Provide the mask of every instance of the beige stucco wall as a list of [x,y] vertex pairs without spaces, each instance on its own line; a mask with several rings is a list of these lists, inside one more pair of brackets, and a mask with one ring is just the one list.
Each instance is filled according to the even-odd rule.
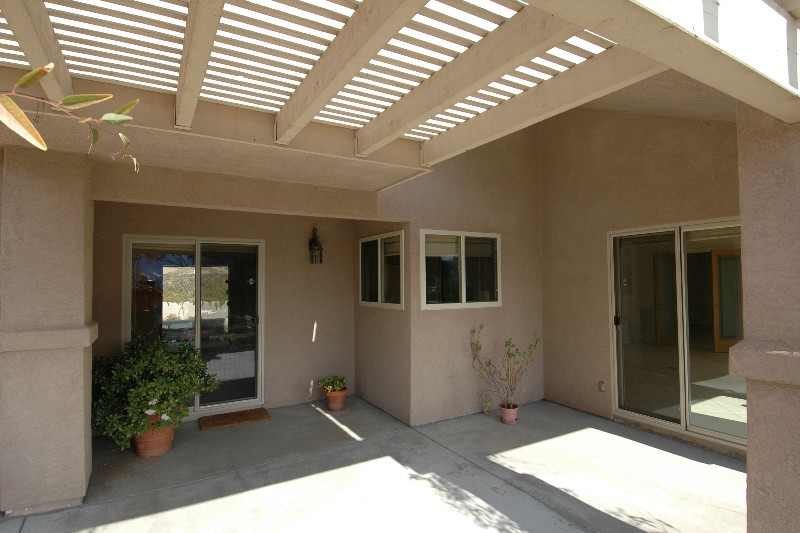
[[[549,400],[606,417],[612,414],[612,359],[610,339],[608,232],[700,220],[739,216],[735,124],[595,111],[576,110],[547,121],[538,127],[538,147],[542,151],[543,273],[544,338],[547,347],[545,361],[545,397]],[[600,392],[598,381],[607,383],[606,392]]]
[[89,423],[90,385],[90,346],[96,331],[87,312],[91,305],[91,205],[84,157],[49,152],[45,154],[30,148],[5,147],[0,217],[0,429],[0,510],[13,514],[38,512],[79,503],[85,492],[91,469],[91,443]]
[[744,298],[744,340],[731,349],[731,373],[748,380],[748,493],[748,532],[796,532],[800,521],[800,500],[796,494],[800,481],[800,344],[800,249],[798,208],[800,197],[800,127],[788,125],[741,103],[737,110],[742,226],[742,251]]
[[[356,312],[355,319],[356,373],[358,377],[358,387],[356,392],[359,396],[406,423],[410,422],[411,381],[409,352],[410,348],[410,312],[407,303],[402,310],[359,305],[359,252],[358,239],[404,229],[404,248],[408,249],[410,234],[407,225],[399,223],[371,222],[357,222],[356,226],[354,264]],[[408,254],[405,253],[403,301],[408,302],[411,269],[408,264]]]
[[[347,220],[276,215],[98,201],[95,206],[94,259],[95,276],[94,316],[99,325],[99,338],[93,351],[96,356],[119,350],[122,333],[123,235],[180,236],[263,240],[265,260],[265,315],[261,318],[265,333],[264,350],[264,403],[268,407],[298,403],[321,397],[322,393],[312,382],[326,375],[343,374],[356,386],[354,350],[353,222]],[[320,239],[324,248],[324,264],[310,265],[307,244],[314,226],[318,228]],[[315,323],[317,324],[316,341],[311,341]],[[125,179],[136,180],[132,175]]]
[[[480,411],[477,394],[481,388],[479,378],[471,366],[469,340],[471,328],[484,324],[483,345],[487,353],[500,353],[504,340],[511,337],[519,344],[528,344],[534,332],[542,332],[540,287],[540,203],[533,135],[528,131],[523,131],[438,165],[425,177],[393,188],[379,194],[378,212],[389,219],[396,217],[410,220],[407,233],[406,302],[409,318],[410,416],[406,422],[415,425]],[[420,302],[420,229],[496,233],[501,235],[502,307],[470,309],[422,310]],[[543,397],[542,352],[523,379],[517,397],[520,403]],[[382,341],[388,348],[396,341],[388,334]],[[391,319],[387,310],[384,314],[387,321]]]

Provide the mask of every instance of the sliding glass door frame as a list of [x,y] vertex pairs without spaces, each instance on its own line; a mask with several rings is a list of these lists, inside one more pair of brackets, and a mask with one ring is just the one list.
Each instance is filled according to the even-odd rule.
[[[263,381],[264,355],[265,278],[264,240],[191,237],[145,236],[139,235],[124,235],[123,267],[122,322],[122,338],[121,347],[131,339],[132,250],[135,244],[161,244],[194,246],[196,273],[201,270],[201,244],[221,244],[257,247],[258,260],[258,322],[256,327],[256,398],[200,406],[200,396],[194,397],[194,404],[190,409],[190,419],[217,412],[226,412],[262,406],[264,401]],[[196,347],[200,347],[201,313],[196,311],[194,328],[196,332],[194,343]],[[200,295],[201,275],[195,275],[195,294]]]
[[[682,386],[684,390],[684,403],[687,411],[682,412],[683,427],[689,433],[702,435],[709,438],[746,447],[746,439],[700,427],[690,423],[691,419],[688,411],[691,405],[691,399],[690,395],[692,380],[691,371],[682,373]],[[738,218],[733,220],[681,225],[679,244],[681,248],[681,262],[680,283],[682,288],[688,287],[687,274],[687,255],[683,250],[686,234],[695,231],[728,228],[737,226],[742,227]],[[688,358],[691,353],[689,329],[687,326],[682,333],[682,354],[681,359],[688,364]],[[682,316],[688,317],[688,295],[684,295],[681,302]]]
[[[689,435],[700,436],[744,449],[747,440],[691,425],[689,414],[691,377],[687,371],[689,348],[689,332],[685,322],[688,315],[686,287],[686,259],[683,247],[685,234],[692,231],[740,226],[740,220],[736,218],[726,218],[707,221],[655,226],[608,232],[608,265],[609,311],[608,320],[610,336],[610,356],[612,367],[612,387],[613,417],[657,427]],[[676,319],[679,330],[678,347],[678,365],[680,393],[680,422],[677,423],[621,408],[619,390],[620,384],[618,355],[620,351],[620,328],[617,324],[619,308],[617,292],[619,280],[619,263],[618,244],[620,238],[642,236],[669,233],[674,234],[675,278],[678,282],[675,293],[677,314]]]

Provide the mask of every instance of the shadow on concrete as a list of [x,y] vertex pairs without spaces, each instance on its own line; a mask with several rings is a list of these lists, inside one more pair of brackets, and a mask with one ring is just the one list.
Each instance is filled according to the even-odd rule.
[[[601,510],[585,501],[566,484],[555,484],[514,465],[514,456],[496,459],[517,449],[582,437],[587,432],[602,432],[613,446],[617,437],[693,462],[743,473],[743,462],[546,402],[526,403],[516,426],[504,426],[481,413],[414,428],[410,428],[358,398],[350,397],[345,411],[327,416],[314,403],[269,410],[273,417],[269,422],[202,433],[188,422],[177,432],[175,448],[166,457],[144,460],[112,448],[106,439],[96,438],[94,470],[84,506],[25,518],[23,523],[0,520],[0,531],[79,531],[97,527],[232,530],[259,524],[273,531],[300,531],[303,525],[321,527],[332,511],[351,531],[370,530],[380,526],[438,524],[511,533],[526,531],[656,531],[668,533],[681,530],[671,519],[640,512],[626,501]],[[532,454],[548,453],[563,465],[554,470],[569,473],[576,459],[574,450],[565,447],[560,459],[547,447]],[[342,496],[330,495],[328,486],[345,483],[347,490]],[[623,479],[630,465],[614,464]],[[720,525],[711,517],[698,516],[698,520]],[[349,506],[366,499],[372,506]],[[637,476],[647,481],[647,472],[638,472]]]

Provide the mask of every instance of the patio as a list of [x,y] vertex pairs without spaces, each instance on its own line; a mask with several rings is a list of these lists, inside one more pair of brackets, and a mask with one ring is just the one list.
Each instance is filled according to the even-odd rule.
[[0,532],[55,531],[311,531],[330,526],[351,531],[577,531],[728,532],[745,531],[745,462],[543,401],[523,405],[517,426],[501,426],[494,415],[475,414],[411,428],[356,397],[349,397],[346,410],[332,415],[318,402],[271,409],[271,421],[201,433],[194,422],[186,422],[177,432],[173,451],[159,459],[138,459],[131,451],[119,452],[105,438],[95,438],[91,481],[83,506],[51,513],[0,520]]

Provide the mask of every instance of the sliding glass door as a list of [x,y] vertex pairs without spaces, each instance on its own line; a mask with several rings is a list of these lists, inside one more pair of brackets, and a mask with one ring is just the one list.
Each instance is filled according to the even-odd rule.
[[683,429],[738,442],[746,438],[745,382],[728,374],[728,349],[742,338],[742,291],[739,226],[721,227],[678,227],[664,231],[613,237],[614,293],[617,384],[617,409],[623,413],[631,413],[675,424]]
[[678,315],[675,278],[675,232],[625,237],[616,239],[617,269],[617,319],[619,323],[617,341],[619,408],[665,420],[679,422],[681,418],[681,393],[679,373],[680,359],[678,343]]
[[253,402],[260,400],[259,323],[259,245],[254,243],[212,242],[195,241],[177,242],[129,239],[130,257],[130,335],[150,333],[172,342],[187,341],[198,347],[210,370],[221,382],[220,389],[191,400],[195,408]]

